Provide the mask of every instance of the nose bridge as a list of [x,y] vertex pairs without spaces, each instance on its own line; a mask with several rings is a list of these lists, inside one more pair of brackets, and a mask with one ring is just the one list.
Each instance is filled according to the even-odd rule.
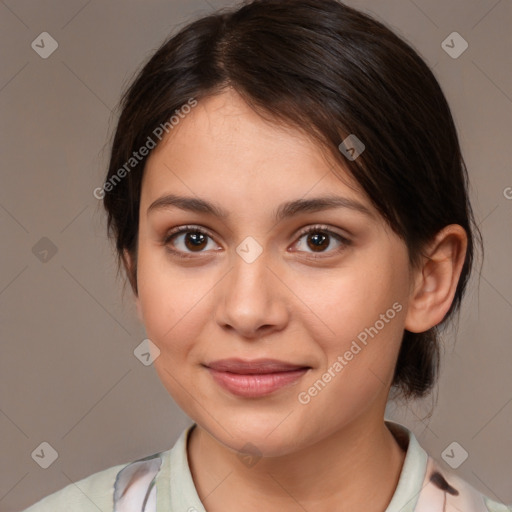
[[217,304],[217,321],[222,327],[230,326],[245,336],[252,336],[263,326],[281,329],[287,317],[287,310],[282,290],[274,271],[271,270],[270,254],[252,237],[247,237],[237,247],[232,256],[231,269],[220,290],[221,296]]
[[229,286],[226,294],[226,298],[241,306],[240,310],[252,308],[255,313],[257,309],[261,313],[263,309],[272,298],[270,297],[271,291],[268,280],[273,276],[268,268],[269,262],[269,255],[257,241],[253,237],[248,237],[236,247],[236,252],[233,256],[232,263],[232,267]]
[[[236,295],[250,295],[255,297],[255,291],[261,291],[267,294],[269,290],[265,290],[268,278],[269,268],[269,256],[268,252],[264,251],[262,246],[251,237],[247,237],[236,249],[236,254],[233,255],[233,267],[231,273],[231,285]],[[247,293],[244,294],[244,288]]]

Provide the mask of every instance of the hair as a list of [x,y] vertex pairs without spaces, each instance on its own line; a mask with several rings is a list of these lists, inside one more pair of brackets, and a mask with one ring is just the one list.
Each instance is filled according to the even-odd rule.
[[[433,73],[414,49],[379,21],[336,0],[253,0],[229,9],[223,9],[191,22],[166,40],[141,68],[122,96],[119,106],[120,113],[112,145],[106,184],[103,204],[108,216],[107,233],[115,241],[118,269],[124,268],[133,291],[137,295],[137,240],[142,176],[147,156],[134,163],[133,152],[145,145],[158,126],[169,126],[169,119],[193,97],[198,101],[232,88],[263,118],[299,129],[325,150],[357,181],[387,223],[406,243],[411,269],[421,262],[425,246],[446,224],[460,224],[467,233],[467,248],[464,263],[451,306],[441,323],[422,333],[404,332],[391,386],[407,400],[424,397],[437,381],[440,358],[440,331],[459,308],[472,269],[475,245],[479,243],[483,253],[482,238],[474,219],[468,193],[469,182],[450,108]],[[340,144],[351,133],[365,144],[365,150],[354,160],[346,158],[339,149]],[[125,252],[130,255],[133,266],[126,266]],[[130,160],[130,172],[119,173]]]

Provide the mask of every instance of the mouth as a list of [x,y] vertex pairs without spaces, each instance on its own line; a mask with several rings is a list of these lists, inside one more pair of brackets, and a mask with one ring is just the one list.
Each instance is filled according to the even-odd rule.
[[224,359],[212,362],[205,365],[216,383],[226,390],[235,395],[245,397],[260,397],[268,395],[296,383],[312,367],[271,359],[244,360],[238,359]]

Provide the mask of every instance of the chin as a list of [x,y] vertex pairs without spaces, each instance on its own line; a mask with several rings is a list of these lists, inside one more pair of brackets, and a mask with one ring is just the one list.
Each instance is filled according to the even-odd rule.
[[239,433],[231,437],[223,431],[222,438],[216,439],[232,450],[240,454],[241,457],[247,454],[257,457],[277,457],[286,455],[295,452],[298,448],[297,439],[292,439],[287,435],[274,435],[268,436],[268,432],[255,431],[248,428],[248,429]]
[[[229,420],[220,422],[221,426],[211,418],[200,417],[196,422],[213,437],[218,441],[230,449],[237,452],[247,452],[256,456],[276,457],[292,453],[298,449],[300,442],[304,437],[304,428],[294,428],[293,422],[283,421],[288,413],[283,414],[282,409],[279,413],[252,413],[240,410],[240,414],[226,414]],[[295,423],[298,418],[294,418]]]

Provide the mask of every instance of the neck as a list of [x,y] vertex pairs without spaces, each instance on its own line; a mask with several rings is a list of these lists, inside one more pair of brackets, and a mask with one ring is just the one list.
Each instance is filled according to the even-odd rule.
[[197,425],[190,434],[188,447],[191,472],[197,491],[208,512],[239,510],[239,504],[243,502],[245,511],[296,511],[300,505],[305,510],[336,510],[342,512],[361,509],[362,502],[366,511],[384,512],[396,489],[403,464],[405,453],[382,420],[362,425],[363,417],[318,442],[291,454],[278,457],[263,457],[254,465],[248,467],[241,463],[236,453],[221,444],[206,431]]

